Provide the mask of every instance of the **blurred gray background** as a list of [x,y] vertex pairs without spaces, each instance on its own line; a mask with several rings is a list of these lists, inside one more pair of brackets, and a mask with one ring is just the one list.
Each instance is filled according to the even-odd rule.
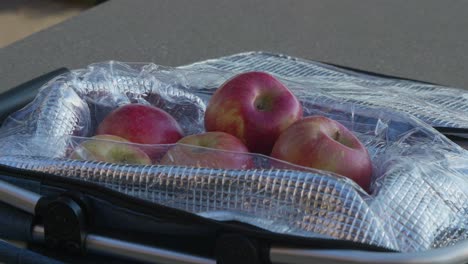
[[[278,0],[207,0],[203,1],[181,0],[141,0],[135,1],[111,0],[95,6],[88,3],[58,15],[63,17],[70,18],[0,49],[0,90],[4,90],[58,67],[80,68],[94,62],[109,60],[154,62],[158,64],[174,66],[245,51],[263,50],[342,65],[385,74],[437,83],[468,89],[467,65],[468,61],[468,1],[436,0],[413,1],[399,0],[382,1],[370,0],[353,1],[323,0],[282,1]],[[4,37],[5,28],[11,28],[0,22],[2,26],[0,39]],[[5,16],[5,10],[0,3],[0,15]],[[44,4],[40,12],[47,12]]]

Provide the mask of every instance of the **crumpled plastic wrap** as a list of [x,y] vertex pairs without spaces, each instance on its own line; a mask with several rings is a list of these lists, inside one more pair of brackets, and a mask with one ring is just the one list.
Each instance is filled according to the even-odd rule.
[[[357,74],[318,63],[304,61],[284,56],[261,53],[246,53],[177,68],[169,68],[151,64],[128,64],[117,62],[99,63],[57,78],[46,84],[32,103],[9,117],[0,130],[0,163],[15,167],[52,173],[96,183],[123,193],[218,220],[237,220],[274,232],[309,237],[321,237],[350,240],[385,247],[404,252],[413,252],[448,246],[468,238],[468,155],[466,151],[450,141],[427,124],[408,114],[398,111],[398,105],[388,105],[395,101],[409,105],[415,95],[403,88],[449,94],[462,92],[445,88],[439,91],[435,86]],[[111,111],[121,105],[132,103],[149,104],[163,108],[180,123],[186,135],[203,132],[203,115],[210,96],[219,85],[237,73],[251,70],[267,71],[279,77],[301,101],[306,115],[324,115],[340,122],[353,131],[369,150],[373,164],[371,194],[366,193],[350,179],[328,172],[291,166],[278,166],[278,161],[258,154],[249,154],[255,164],[251,169],[241,170],[154,165],[127,165],[69,159],[70,152],[81,142],[94,134],[97,124]],[[438,111],[444,107],[429,109],[432,104],[417,106],[429,110],[420,112],[420,117],[433,117],[432,121],[439,126],[464,127],[468,123],[467,104],[462,104],[449,123],[450,111]],[[165,151],[174,145],[153,145],[148,147]],[[428,98],[418,98],[422,103]]]
[[347,70],[325,64],[292,57],[284,55],[261,52],[249,52],[201,62],[186,67],[191,68],[198,65],[206,69],[207,65],[219,69],[230,71],[242,71],[246,69],[270,72],[278,76],[294,80],[305,84],[309,83],[315,89],[336,97],[341,101],[359,105],[391,109],[407,113],[415,116],[434,127],[453,128],[468,128],[468,91],[464,90],[425,83],[388,78],[383,78]]

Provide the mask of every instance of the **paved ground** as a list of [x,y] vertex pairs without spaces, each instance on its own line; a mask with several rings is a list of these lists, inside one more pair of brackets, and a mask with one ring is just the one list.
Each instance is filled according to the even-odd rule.
[[398,0],[386,1],[362,0],[357,3],[338,0],[297,0],[293,1],[269,0],[207,0],[195,2],[191,0],[111,0],[87,10],[81,14],[28,37],[0,50],[0,92],[58,67],[81,68],[91,63],[110,60],[152,62],[164,65],[175,66],[245,51],[264,50],[309,59],[328,62],[380,73],[448,85],[468,89],[467,66],[468,20],[466,15],[468,1],[454,0],[424,0],[416,1]]
[[42,30],[67,19],[79,13],[83,10],[92,6],[92,1],[74,1],[68,0],[64,1],[52,0],[4,0],[0,2],[0,48],[4,47],[33,33]]

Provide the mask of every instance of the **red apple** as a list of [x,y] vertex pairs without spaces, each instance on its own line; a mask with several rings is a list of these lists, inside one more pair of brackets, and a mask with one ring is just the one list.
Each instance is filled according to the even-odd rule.
[[[106,116],[97,129],[97,134],[108,134],[118,136],[135,143],[146,144],[173,144],[183,137],[183,133],[181,128],[175,119],[162,109],[151,106],[139,104],[130,104],[119,107]],[[154,160],[158,159],[161,155],[161,149],[156,146],[140,146],[140,148],[148,154]]]
[[252,152],[265,154],[269,154],[278,136],[290,125],[301,118],[303,114],[302,108],[300,103],[287,87],[270,74],[262,72],[249,72],[237,75],[223,84],[214,94],[209,102],[205,115],[205,127],[207,131],[222,131],[235,136],[241,140],[248,148]]
[[368,192],[372,170],[372,164],[367,150],[351,131],[338,122],[322,116],[311,116],[303,119],[295,123],[288,128],[280,135],[273,148],[271,156],[275,158],[299,165],[312,168],[329,171],[345,176],[353,180]]
[[122,138],[111,135],[100,135],[92,137],[89,141],[88,139],[75,148],[70,157],[71,159],[86,160],[92,160],[116,163],[149,165],[151,164],[151,160],[146,153],[138,148],[128,144],[130,142]]
[[213,168],[230,169],[247,169],[253,167],[253,162],[251,157],[248,153],[248,150],[240,140],[233,136],[223,132],[208,132],[202,134],[187,136],[178,141],[176,146],[170,149],[162,159],[161,164],[168,165],[176,165]]

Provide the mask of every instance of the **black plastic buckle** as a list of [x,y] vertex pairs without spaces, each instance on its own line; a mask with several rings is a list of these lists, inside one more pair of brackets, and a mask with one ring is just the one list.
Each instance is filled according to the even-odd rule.
[[57,196],[43,197],[39,200],[35,210],[37,216],[44,227],[44,236],[45,244],[51,248],[65,250],[69,253],[80,254],[84,254],[86,250],[85,244],[86,234],[86,204],[84,199],[81,195],[74,193],[65,193]]

